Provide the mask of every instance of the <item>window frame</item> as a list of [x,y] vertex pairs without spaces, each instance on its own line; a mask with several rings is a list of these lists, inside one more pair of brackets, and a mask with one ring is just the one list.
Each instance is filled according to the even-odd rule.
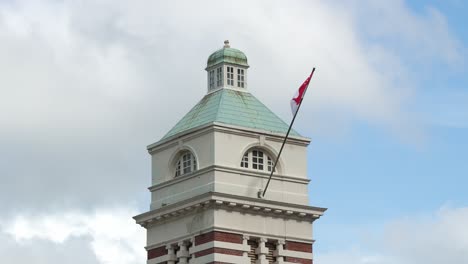
[[220,67],[216,68],[216,87],[222,87],[223,85],[223,67]]
[[215,75],[214,70],[210,70],[208,74],[208,80],[209,86],[209,90],[211,90],[215,88]]
[[[240,163],[240,167],[246,169],[265,172],[270,173],[273,168],[274,159],[270,152],[265,150],[261,148],[251,148],[244,152],[241,159]],[[276,164],[275,173],[277,170],[279,164]]]
[[234,86],[234,71],[235,73],[234,68],[233,66],[227,66],[226,69],[227,69],[226,72],[227,85],[230,86]]
[[175,169],[174,173],[174,177],[178,177],[193,173],[194,172],[198,170],[198,163],[196,158],[194,154],[190,151],[182,151],[178,156],[177,160],[175,162],[174,169]]
[[238,68],[237,69],[237,87],[241,88],[245,88],[245,73],[244,69]]

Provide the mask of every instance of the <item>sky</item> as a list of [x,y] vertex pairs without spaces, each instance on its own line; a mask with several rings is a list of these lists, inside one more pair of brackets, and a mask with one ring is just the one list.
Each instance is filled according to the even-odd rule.
[[145,262],[145,232],[130,218],[149,208],[150,159],[146,146],[159,140],[206,92],[206,58],[228,39],[233,47],[245,52],[249,60],[249,91],[285,120],[290,120],[289,99],[313,68],[317,68],[308,93],[295,124],[295,129],[312,140],[308,150],[308,165],[310,204],[328,208],[326,214],[314,223],[314,262],[324,264],[403,264],[468,263],[468,74],[467,64],[468,30],[466,26],[467,3],[458,0],[438,1],[234,1],[138,1],[104,0],[62,1],[58,0],[28,1],[0,0],[0,209],[0,262],[5,263],[48,263],[136,264]]

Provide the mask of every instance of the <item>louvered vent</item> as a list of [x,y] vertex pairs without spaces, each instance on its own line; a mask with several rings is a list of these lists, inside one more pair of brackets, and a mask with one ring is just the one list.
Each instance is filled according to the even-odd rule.
[[[190,252],[190,250],[193,246],[192,242],[188,242],[187,247],[187,252],[189,252]],[[191,254],[189,253],[188,256],[188,262],[191,258]]]
[[[177,254],[180,249],[181,248],[177,245],[174,245],[174,253],[176,257],[177,255]],[[179,262],[177,257],[177,261],[175,263],[177,264]]]
[[273,256],[273,253],[276,249],[276,244],[270,242],[266,242],[268,243],[265,243],[265,247],[268,248],[268,255],[267,253],[266,258],[268,262],[268,263],[272,263],[272,264],[276,261],[276,257]]
[[251,264],[255,264],[258,259],[258,257],[256,253],[255,252],[258,247],[259,246],[257,241],[252,240],[248,240],[248,244],[250,247],[250,251],[248,252],[248,256]]

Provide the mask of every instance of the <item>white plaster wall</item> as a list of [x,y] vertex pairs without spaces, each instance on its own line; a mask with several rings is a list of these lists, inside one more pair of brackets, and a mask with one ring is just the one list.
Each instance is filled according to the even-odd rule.
[[[220,171],[216,171],[214,180],[215,184],[215,192],[226,193],[248,197],[257,198],[259,189],[264,189],[267,179],[238,173]],[[306,183],[291,182],[280,180],[273,178],[271,181],[265,199],[283,202],[308,205],[308,192]]]
[[212,171],[210,172],[204,173],[194,177],[185,176],[186,178],[185,180],[183,176],[179,176],[181,181],[156,190],[152,192],[152,197],[151,210],[156,209],[161,207],[163,203],[167,205],[171,204],[188,199],[195,196],[214,191],[214,172]]
[[[233,167],[237,168],[240,167],[240,163],[242,156],[247,149],[254,146],[261,146],[261,140],[259,135],[252,136],[238,135],[220,132],[215,132],[214,143],[215,163],[218,165]],[[279,170],[281,174],[306,179],[307,177],[307,155],[305,146],[292,145],[287,143],[284,148],[280,160],[280,165]],[[271,150],[276,156],[279,151],[282,142],[271,141],[267,136],[263,146],[266,150]]]
[[218,228],[229,229],[229,230],[243,232],[249,234],[253,234],[261,236],[272,237],[290,238],[307,240],[311,240],[312,236],[312,223],[305,221],[298,221],[294,219],[287,219],[274,217],[269,215],[249,214],[243,213],[236,211],[216,210],[214,213],[214,226]]
[[[197,158],[198,168],[202,169],[212,165],[217,165],[240,170],[246,170],[240,167],[240,161],[244,152],[253,146],[259,146],[275,154],[280,150],[281,142],[272,141],[267,137],[245,133],[241,135],[210,130],[200,133],[191,134],[176,140],[171,144],[167,145],[152,153],[152,166],[153,186],[167,182],[167,186],[159,188],[152,192],[152,200],[151,209],[156,209],[165,204],[172,204],[208,192],[213,191],[257,198],[259,189],[264,189],[269,175],[267,171],[248,170],[244,172],[234,171],[230,172],[226,171],[207,172],[196,176],[184,175],[174,178],[174,163],[178,153],[183,150],[191,150]],[[308,205],[307,182],[302,180],[307,179],[306,146],[287,144],[284,149],[280,161],[279,173],[288,177],[299,178],[297,182],[275,178],[271,181],[265,198],[277,201]],[[262,175],[257,177],[251,174]]]
[[163,221],[154,226],[147,228],[147,245],[153,245],[169,241],[176,241],[181,238],[185,238],[189,235],[194,235],[201,231],[214,226],[214,218],[215,214],[213,209],[205,209],[201,208],[194,213],[189,214],[176,217],[172,217],[168,220]]
[[213,164],[214,160],[214,139],[213,133],[206,133],[192,137],[189,135],[174,142],[171,147],[152,153],[152,186],[169,180],[173,178],[175,173],[174,164],[174,159],[181,150],[187,149],[192,150],[197,158],[198,168],[203,168]]

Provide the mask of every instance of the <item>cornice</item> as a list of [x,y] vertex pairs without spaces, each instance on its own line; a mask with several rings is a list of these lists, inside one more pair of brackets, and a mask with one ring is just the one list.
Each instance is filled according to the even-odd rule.
[[[256,138],[260,135],[265,135],[267,140],[278,142],[282,142],[284,138],[284,134],[268,132],[261,130],[251,128],[247,128],[236,126],[224,124],[225,123],[212,122],[174,135],[170,137],[147,146],[147,149],[150,154],[165,149],[174,145],[180,140],[188,140],[193,137],[202,135],[206,133],[214,131],[243,136],[249,137]],[[297,145],[302,146],[308,146],[312,139],[305,137],[289,136],[287,142],[289,144]]]
[[151,144],[147,146],[147,149],[150,154],[152,154],[156,152],[161,151],[174,146],[178,144],[178,142],[182,140],[183,141],[189,140],[192,138],[206,134],[214,131],[213,123],[209,123],[186,131],[184,132],[186,133],[180,133],[158,142]]
[[[176,177],[158,184],[148,187],[148,189],[152,192],[156,191],[163,188],[194,178],[206,173],[218,171],[239,174],[244,176],[248,176],[266,179],[270,178],[269,177],[269,173],[265,172],[256,171],[248,169],[242,168],[236,168],[224,166],[216,165],[210,165],[212,166],[205,167],[188,174]],[[306,184],[310,183],[310,179],[300,178],[292,176],[285,175],[281,175],[273,174],[272,179],[281,181],[297,183]]]
[[288,219],[294,219],[297,221],[305,221],[312,222],[319,218],[328,209],[304,205],[287,203],[262,199],[232,195],[228,194],[214,192],[210,192],[192,198],[147,212],[134,217],[135,221],[142,226],[147,228],[153,225],[157,225],[163,221],[189,214],[201,210],[213,209],[217,210],[236,211],[244,213],[269,216]]
[[[259,135],[263,135],[267,136],[266,140],[281,142],[283,142],[285,135],[280,133],[274,133],[252,128],[247,128],[233,125],[229,125],[222,123],[214,122],[215,127],[215,131],[219,131],[231,134],[247,136],[252,137],[258,137]],[[299,136],[293,136],[289,135],[287,142],[289,144],[302,145],[307,146],[311,142],[310,138]]]

